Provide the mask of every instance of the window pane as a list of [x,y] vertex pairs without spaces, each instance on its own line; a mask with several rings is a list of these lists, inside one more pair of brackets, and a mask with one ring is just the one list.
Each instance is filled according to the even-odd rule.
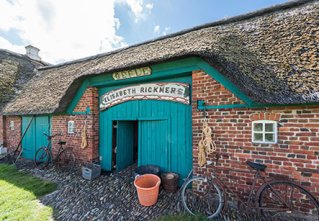
[[254,133],[254,141],[263,141],[263,135],[260,133]]
[[263,125],[262,123],[254,123],[254,131],[262,131]]
[[266,123],[265,126],[265,131],[268,132],[273,132],[274,130],[274,124],[272,123]]
[[265,137],[265,141],[268,142],[274,142],[274,134],[267,134],[266,132]]

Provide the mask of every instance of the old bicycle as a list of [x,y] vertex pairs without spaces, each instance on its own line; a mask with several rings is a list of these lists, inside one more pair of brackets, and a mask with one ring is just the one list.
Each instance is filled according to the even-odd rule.
[[[262,174],[268,166],[261,164],[248,161],[246,162],[253,172],[254,176],[253,182],[247,200],[243,200],[230,188],[229,188],[217,174],[215,169],[221,154],[217,153],[214,169],[211,175],[206,177],[195,177],[189,176],[181,187],[181,196],[183,205],[186,211],[193,215],[203,215],[209,218],[217,217],[221,212],[227,203],[226,193],[230,193],[236,196],[242,208],[249,210],[254,210],[262,215],[269,217],[278,218],[300,218],[308,220],[319,220],[319,204],[316,198],[308,191],[296,182],[286,179],[279,179],[277,178],[266,181],[269,179]],[[247,171],[241,170],[235,170],[231,169],[230,171],[247,173]],[[256,188],[258,179],[262,183],[256,191]]]
[[57,155],[54,159],[52,156],[51,149],[50,149],[52,141],[52,138],[59,136],[62,134],[49,135],[45,133],[42,133],[47,137],[48,141],[48,142],[47,146],[40,147],[36,152],[34,160],[36,167],[41,168],[46,168],[49,164],[51,162],[55,164],[57,168],[61,170],[62,171],[68,171],[73,169],[75,165],[75,155],[71,149],[67,147],[62,147],[67,143],[64,141],[59,140],[58,145],[59,143],[59,147]]

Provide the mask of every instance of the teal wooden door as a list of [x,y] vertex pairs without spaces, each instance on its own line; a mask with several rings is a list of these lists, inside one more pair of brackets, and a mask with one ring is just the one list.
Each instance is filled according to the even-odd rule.
[[117,143],[116,152],[116,171],[120,171],[133,164],[133,159],[134,153],[133,155],[134,135],[134,125],[133,121],[118,121],[117,124],[117,132],[116,145]]
[[22,128],[21,126],[22,132],[22,136],[26,130],[30,122],[32,120],[27,132],[26,133],[22,141],[22,149],[23,147],[22,157],[26,158],[27,159],[32,159],[34,158],[34,154],[35,140],[35,119],[31,120],[33,119],[31,118],[33,117],[27,116],[26,117],[22,117]]
[[[187,105],[175,102],[156,100],[135,100],[122,103],[100,112],[100,157],[103,170],[112,170],[112,121],[139,121],[138,126],[138,165],[153,164],[159,165],[163,171],[171,171],[179,173],[182,178],[187,176],[192,167],[192,110],[191,105]],[[186,77],[164,80],[170,82],[181,82],[191,84],[191,77],[187,76]],[[124,87],[124,85],[105,88],[99,90],[100,96],[109,91],[117,88]]]
[[36,119],[36,133],[35,137],[36,141],[35,146],[35,151],[37,151],[40,147],[45,146],[46,146],[48,142],[47,137],[42,133],[50,134],[50,120],[48,116],[37,116]]
[[113,121],[130,121],[137,120],[138,108],[138,101],[130,101],[113,107],[107,110],[100,113],[100,137],[99,135],[100,143],[100,153],[101,165],[103,169],[108,171],[112,170],[112,128]]
[[169,160],[170,156],[169,147],[169,135],[168,120],[140,120],[139,123],[139,128],[138,157],[138,165],[146,165],[151,164],[156,165],[161,167],[161,171],[167,171],[169,166]]
[[[48,116],[36,116],[31,123],[29,128],[24,137],[22,141],[22,149],[23,147],[22,157],[26,158],[27,159],[33,160],[36,152],[41,146],[43,146],[47,145],[47,141],[46,136],[42,135],[44,131],[46,134],[50,134],[50,117]],[[22,132],[21,130],[22,135],[26,130],[32,118],[31,116],[23,116],[22,119],[22,128],[21,126]]]

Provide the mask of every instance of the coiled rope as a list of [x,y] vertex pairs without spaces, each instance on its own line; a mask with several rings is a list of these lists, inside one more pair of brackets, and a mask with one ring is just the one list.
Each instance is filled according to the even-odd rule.
[[206,156],[216,151],[216,145],[213,141],[212,136],[212,129],[209,127],[207,118],[206,117],[206,112],[204,112],[205,116],[205,118],[203,122],[202,131],[202,136],[200,142],[199,140],[199,145],[198,150],[199,148],[198,157],[198,163],[200,167],[203,167],[206,163],[207,161]]
[[87,137],[87,114],[85,118],[84,124],[81,135],[82,140],[81,144],[81,148],[84,149],[88,146]]

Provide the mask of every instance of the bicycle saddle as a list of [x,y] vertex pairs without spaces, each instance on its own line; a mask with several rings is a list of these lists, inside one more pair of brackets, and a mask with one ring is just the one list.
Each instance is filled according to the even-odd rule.
[[60,145],[65,145],[67,143],[65,141],[61,141],[61,140],[57,143]]
[[267,166],[262,164],[256,163],[249,161],[245,162],[253,169],[259,171],[266,171],[264,170],[268,167]]

